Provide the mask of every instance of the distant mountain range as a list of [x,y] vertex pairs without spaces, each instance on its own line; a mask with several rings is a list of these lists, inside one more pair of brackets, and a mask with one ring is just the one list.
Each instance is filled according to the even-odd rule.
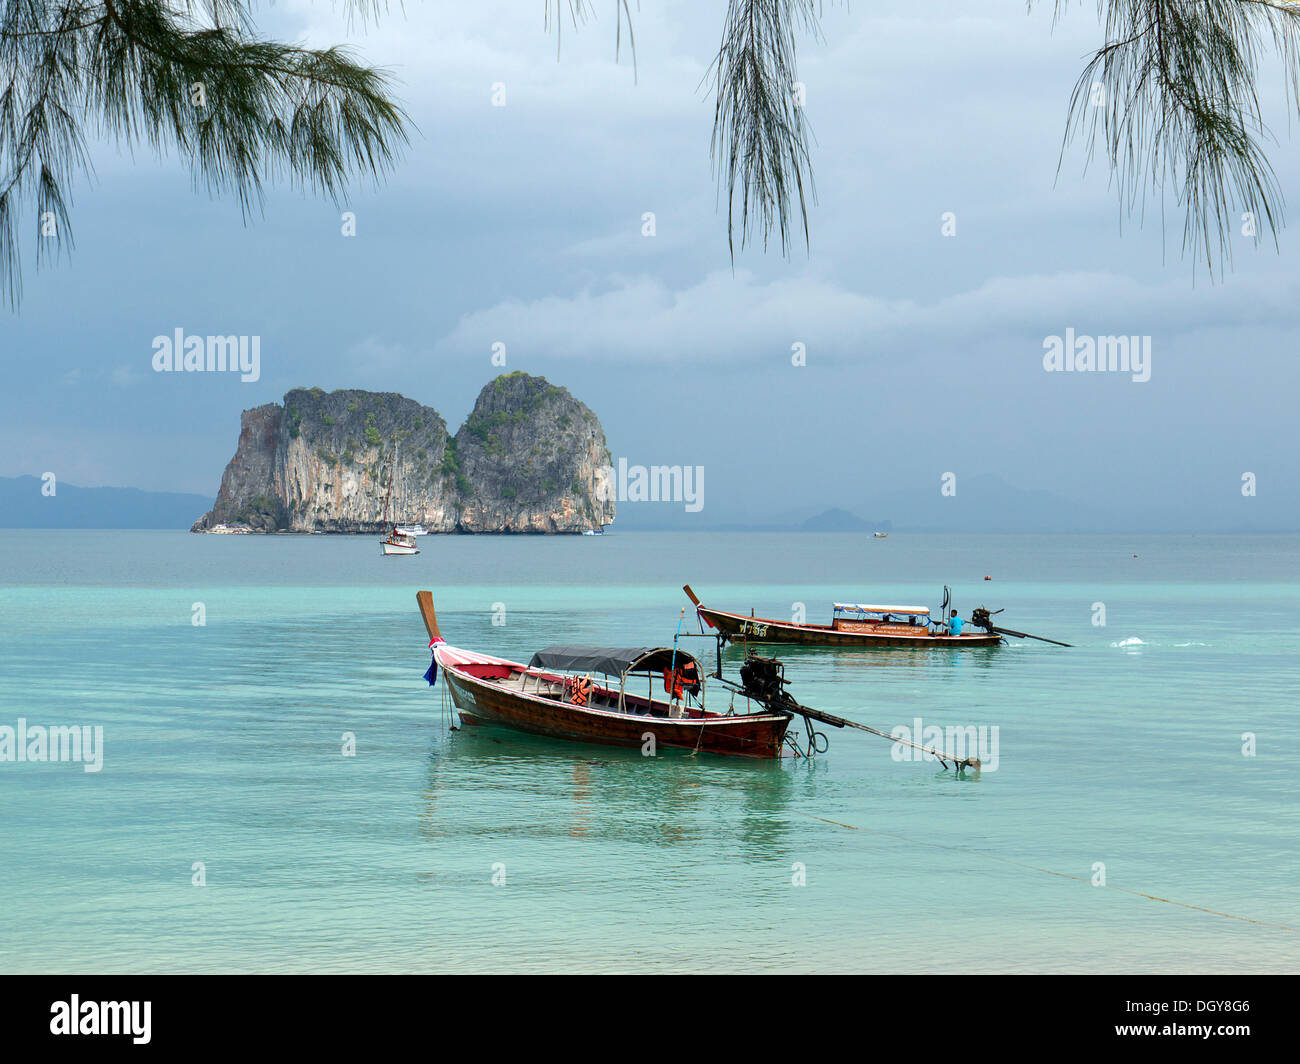
[[0,528],[188,529],[196,517],[211,506],[211,499],[200,495],[166,492],[148,492],[133,488],[105,487],[87,488],[56,481],[54,496],[42,495],[43,480],[34,476],[22,476],[14,478],[0,478]]
[[662,505],[620,506],[617,526],[627,530],[673,529],[806,532],[943,531],[1012,532],[1131,530],[1117,515],[1043,491],[1019,489],[992,475],[978,475],[960,480],[956,495],[942,496],[937,483],[926,491],[891,491],[868,500],[871,518],[838,506],[808,514],[808,510],[789,509],[752,521],[707,522],[707,511],[686,515],[680,508]]
[[800,531],[813,532],[861,532],[888,531],[892,530],[892,522],[888,521],[874,523],[866,521],[854,514],[839,508],[832,508],[805,520],[798,527]]
[[1042,490],[1018,488],[993,475],[976,475],[959,479],[955,495],[941,496],[938,484],[926,492],[894,492],[884,494],[871,502],[876,511],[892,514],[898,527],[916,531],[1034,532],[1088,532],[1125,529],[1125,523],[1114,513]]
[[960,478],[955,495],[942,496],[937,482],[923,490],[894,490],[872,496],[861,504],[871,517],[839,507],[822,510],[814,506],[756,515],[751,519],[708,520],[715,511],[709,506],[699,513],[683,513],[681,506],[620,504],[617,527],[621,530],[767,531],[780,532],[1028,532],[1237,532],[1283,532],[1300,530],[1300,513],[1291,492],[1277,492],[1268,498],[1242,498],[1232,483],[1215,499],[1189,494],[1174,503],[1137,505],[1097,505],[1073,499],[1046,490],[1018,488],[996,476],[984,474]]

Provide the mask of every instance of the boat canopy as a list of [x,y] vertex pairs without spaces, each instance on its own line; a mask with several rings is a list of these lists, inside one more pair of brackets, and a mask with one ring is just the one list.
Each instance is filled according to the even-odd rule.
[[690,663],[696,666],[698,676],[698,662],[692,655],[680,649],[660,647],[609,648],[580,646],[551,646],[535,652],[528,666],[576,672],[599,672],[606,675],[619,676],[633,672],[658,672]]
[[927,607],[856,604],[840,603],[833,603],[835,612],[859,614],[891,614],[929,616],[930,611]]

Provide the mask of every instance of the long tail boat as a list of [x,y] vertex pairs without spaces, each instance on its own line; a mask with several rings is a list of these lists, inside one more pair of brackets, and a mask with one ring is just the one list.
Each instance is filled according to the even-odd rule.
[[560,739],[644,749],[647,743],[696,751],[760,758],[779,758],[792,714],[786,710],[772,711],[760,702],[757,712],[718,713],[704,709],[706,677],[695,657],[676,647],[613,648],[554,646],[535,653],[527,665],[447,645],[440,632],[430,591],[419,591],[416,598],[430,639],[433,661],[425,679],[434,684],[439,668],[463,725],[498,725]]
[[[713,753],[767,759],[786,756],[810,758],[829,749],[826,735],[815,728],[817,724],[863,731],[915,749],[959,773],[980,766],[980,759],[923,745],[906,737],[803,705],[789,694],[782,663],[748,652],[737,683],[722,675],[722,636],[717,636],[717,672],[706,678],[698,660],[675,645],[670,647],[603,648],[554,646],[535,653],[527,665],[449,646],[441,636],[430,591],[418,591],[417,600],[428,633],[433,660],[424,677],[433,686],[441,669],[447,689],[464,725],[499,725],[543,736],[646,750],[647,743]],[[704,709],[705,683],[710,679],[732,694],[726,715]],[[797,715],[807,731],[803,745],[787,728]],[[627,691],[628,680],[646,676],[647,695]],[[654,683],[662,673],[667,699],[655,697]],[[736,713],[736,698],[758,709]],[[594,672],[607,679],[597,683]]]
[[998,630],[970,630],[952,636],[944,625],[933,626],[927,607],[835,603],[832,623],[828,625],[777,620],[715,609],[704,605],[688,584],[683,589],[694,605],[700,619],[731,642],[793,644],[829,647],[852,647],[973,648],[998,646],[1004,641]]

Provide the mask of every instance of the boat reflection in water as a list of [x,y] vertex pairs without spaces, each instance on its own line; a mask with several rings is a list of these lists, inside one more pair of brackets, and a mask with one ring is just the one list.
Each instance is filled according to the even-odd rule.
[[[432,760],[424,782],[419,834],[434,844],[469,842],[517,831],[520,817],[526,818],[530,838],[566,838],[594,844],[621,843],[663,848],[708,846],[719,859],[762,865],[785,858],[798,824],[791,801],[804,780],[828,768],[815,760],[696,757],[685,751],[662,748],[651,758],[637,750],[558,743],[541,737],[486,728],[451,731]],[[474,815],[489,807],[492,817]]]

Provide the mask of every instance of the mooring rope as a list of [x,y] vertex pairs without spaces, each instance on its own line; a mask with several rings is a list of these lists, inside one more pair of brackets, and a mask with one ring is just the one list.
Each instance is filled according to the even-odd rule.
[[[798,810],[793,811],[802,815],[832,825],[950,851],[980,856],[1015,866],[1085,883],[1093,884],[1090,878],[1063,872],[1014,860],[1000,855],[963,847],[922,840],[895,833],[843,823]],[[1238,915],[1159,896],[1129,888],[1102,883],[1102,887],[1192,910],[1262,926],[1278,929],[1300,934],[1300,928]]]
[[444,679],[441,694],[441,721],[443,734],[446,735],[448,729],[454,727],[454,710],[449,685]]

